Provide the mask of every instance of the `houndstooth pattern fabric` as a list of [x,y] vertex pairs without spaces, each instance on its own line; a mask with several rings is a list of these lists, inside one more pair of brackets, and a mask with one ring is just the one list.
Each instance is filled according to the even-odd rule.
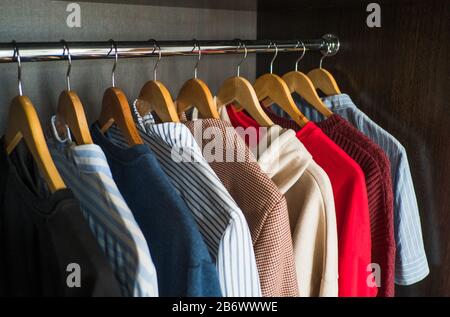
[[[262,172],[256,160],[243,141],[236,133],[233,127],[228,123],[215,119],[204,119],[184,122],[202,149],[205,157],[216,174],[243,212],[247,220],[251,233],[260,280],[262,295],[266,297],[271,296],[279,297],[284,296],[299,296],[293,253],[293,245],[291,236],[287,206],[285,199],[271,179]],[[208,160],[208,155],[212,144],[216,146],[214,154],[215,161]],[[215,137],[205,137],[204,130],[211,132]],[[217,151],[222,152],[219,156]]]

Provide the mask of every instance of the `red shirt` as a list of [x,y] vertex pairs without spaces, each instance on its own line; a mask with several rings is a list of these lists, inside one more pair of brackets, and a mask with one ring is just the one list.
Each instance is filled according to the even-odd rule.
[[[309,122],[296,133],[297,137],[304,145],[313,157],[314,161],[322,167],[330,179],[332,185],[335,202],[338,235],[339,267],[339,297],[355,296],[368,297],[376,296],[377,292],[376,286],[370,287],[367,282],[369,275],[372,271],[370,267],[371,259],[371,235],[367,193],[364,175],[359,165],[330,139],[313,123]],[[227,107],[228,112],[231,122],[235,127],[241,124],[246,128],[251,126],[260,128],[258,124],[243,112],[237,112],[231,107]],[[270,112],[270,117],[277,124],[289,128],[291,124],[290,120],[278,117]]]

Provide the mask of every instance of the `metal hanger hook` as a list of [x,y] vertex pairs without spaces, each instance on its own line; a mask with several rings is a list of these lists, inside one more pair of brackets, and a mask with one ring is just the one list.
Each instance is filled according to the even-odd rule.
[[306,49],[305,45],[303,41],[297,41],[297,44],[295,48],[298,48],[299,44],[302,44],[302,50],[303,48],[302,54],[296,61],[295,66],[295,70],[297,73],[298,69],[298,65],[301,60],[302,60],[306,53]]
[[269,48],[271,48],[273,46],[275,49],[275,53],[270,63],[270,72],[272,75],[273,71],[273,66],[274,62],[277,57],[278,53],[278,48],[275,42],[271,41],[268,47]]
[[23,96],[22,82],[21,77],[21,69],[22,71],[21,62],[21,58],[19,49],[17,44],[16,41],[12,41],[13,47],[14,47],[13,60],[16,59],[18,67],[18,83],[19,95],[22,96]]
[[65,143],[67,142],[72,143],[72,139],[70,129],[67,124],[64,125],[65,129],[65,138],[61,138],[61,137],[58,132],[57,125],[57,116],[55,115],[54,114],[51,118],[51,125],[53,132],[53,134],[57,141],[61,143]]
[[72,59],[68,45],[66,41],[65,40],[61,40],[61,42],[63,45],[63,52],[62,56],[64,57],[67,50],[68,66],[66,76],[67,91],[71,91],[70,79],[70,75],[72,64]]
[[201,48],[197,40],[195,38],[194,41],[194,46],[192,52],[194,52],[197,47],[198,49],[198,57],[194,70],[194,78],[197,79],[198,73],[198,69],[199,63],[201,59],[202,54],[201,52]]
[[154,54],[157,49],[158,49],[158,59],[154,67],[153,76],[155,82],[157,79],[157,69],[159,65],[159,61],[160,62],[162,57],[161,48],[158,44],[156,40],[154,39],[150,39],[149,41],[153,43],[153,50],[151,54],[152,55]]
[[324,53],[322,55],[321,60],[320,58],[319,68],[322,69],[322,65],[323,61],[326,57],[330,56],[331,51],[331,47],[330,43],[327,43],[327,51]]
[[107,55],[108,56],[110,55],[113,49],[114,49],[115,53],[115,60],[114,65],[112,71],[111,80],[112,78],[112,87],[115,87],[115,73],[118,61],[118,53],[117,46],[116,42],[112,39],[110,39],[111,44],[111,48]]
[[237,75],[239,78],[240,74],[240,68],[242,64],[245,60],[247,58],[248,52],[247,48],[244,42],[239,40],[239,43],[237,49],[238,51],[242,46],[244,50],[244,55],[243,57],[237,66]]

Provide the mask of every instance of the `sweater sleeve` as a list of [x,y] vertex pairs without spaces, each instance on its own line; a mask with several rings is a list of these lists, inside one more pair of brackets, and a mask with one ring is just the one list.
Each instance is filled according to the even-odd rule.
[[337,240],[336,218],[331,186],[328,179],[328,188],[324,188],[323,180],[314,171],[306,170],[298,182],[298,186],[292,188],[285,195],[287,200],[290,217],[298,284],[300,296],[316,296],[333,297],[338,296],[338,263]]

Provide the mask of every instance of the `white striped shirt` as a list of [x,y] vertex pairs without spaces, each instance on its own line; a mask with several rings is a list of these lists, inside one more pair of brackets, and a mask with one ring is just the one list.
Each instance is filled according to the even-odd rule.
[[[409,285],[417,282],[426,277],[429,273],[428,263],[424,248],[419,211],[406,151],[400,142],[369,118],[366,114],[359,110],[348,95],[342,94],[323,98],[324,102],[333,112],[342,116],[384,150],[390,160],[394,198],[394,223],[396,246],[396,266],[395,283],[401,285]],[[297,98],[299,107],[306,116],[313,121],[320,121],[324,119],[322,115],[311,107],[305,106],[307,102],[301,101]]]
[[104,153],[99,146],[93,144],[79,145],[58,142],[52,138],[47,141],[52,157],[67,187],[71,189],[79,201],[84,215],[92,231],[105,255],[112,267],[121,288],[123,296],[146,297],[158,297],[158,290],[156,270],[149,251],[147,243],[129,208],[118,189],[114,181]]
[[[138,128],[144,142],[150,146],[164,170],[193,214],[209,251],[215,262],[223,295],[227,297],[261,297],[261,292],[258,271],[249,228],[244,215],[202,155],[201,150],[189,130],[183,124],[175,123],[152,124],[152,116],[146,116],[145,120],[139,117],[135,110],[135,117],[138,123]],[[173,149],[190,156],[193,160],[186,162],[178,162],[171,157]],[[126,142],[117,128],[113,128],[109,130],[113,141],[122,143]]]

